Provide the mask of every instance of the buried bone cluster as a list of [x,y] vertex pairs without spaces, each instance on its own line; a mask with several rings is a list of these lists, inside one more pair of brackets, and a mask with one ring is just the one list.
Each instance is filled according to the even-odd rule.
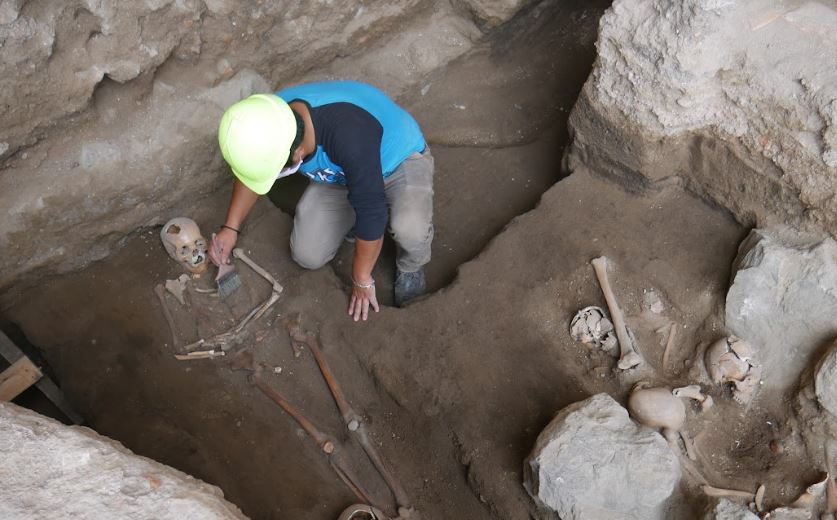
[[[837,250],[832,238],[791,237],[785,228],[753,231],[741,244],[726,302],[727,325],[734,328],[708,342],[679,346],[693,349],[685,381],[665,373],[665,364],[655,363],[650,350],[640,351],[629,332],[630,349],[646,361],[643,365],[625,368],[614,358],[612,375],[622,387],[641,378],[627,393],[626,410],[612,402],[642,429],[666,440],[675,465],[682,471],[681,492],[691,494],[707,507],[705,519],[736,518],[833,518],[837,511],[834,447],[837,443],[837,323],[818,319],[822,315],[837,316],[837,277],[833,276],[835,255],[822,253]],[[637,518],[650,519],[671,518],[671,493],[663,498],[642,498],[644,509],[613,495],[638,492],[606,481],[594,468],[587,473],[567,463],[572,451],[588,452],[602,449],[593,432],[614,420],[598,409],[602,394],[563,409],[542,433],[524,466],[525,486],[546,516],[556,513],[563,519]],[[701,424],[701,430],[720,422],[750,429],[749,414],[780,408],[797,425],[807,449],[798,455],[809,474],[821,471],[823,477],[800,482],[798,473],[784,476],[806,491],[795,496],[760,478],[763,467],[751,467],[745,458],[737,463],[736,487],[724,481],[723,471],[705,451],[686,433]],[[611,434],[607,461],[631,481],[648,479],[648,473],[671,479],[668,468],[652,456],[626,460],[621,451],[644,449],[645,442],[629,434]],[[616,345],[605,346],[615,327],[606,311],[597,307],[584,307],[572,320],[569,331],[574,340],[617,356]],[[782,331],[782,345],[770,337],[751,332],[761,323],[769,323],[772,330]],[[806,415],[788,399],[796,392],[807,406]],[[579,489],[566,483],[581,477],[588,480]],[[598,465],[592,454],[590,460],[577,460],[578,465]],[[815,310],[807,309],[806,302],[824,306]],[[608,305],[616,298],[610,289]],[[763,381],[764,376],[782,381]],[[661,374],[653,366],[663,366]]]

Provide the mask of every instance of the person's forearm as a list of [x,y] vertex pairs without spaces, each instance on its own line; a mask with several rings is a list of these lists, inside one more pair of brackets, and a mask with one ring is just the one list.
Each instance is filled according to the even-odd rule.
[[233,191],[225,223],[226,225],[236,229],[240,229],[245,219],[258,199],[259,195],[248,188],[236,178],[234,184]]
[[383,237],[373,241],[357,239],[355,245],[355,252],[352,271],[352,275],[355,282],[360,283],[366,283],[373,279],[371,275],[380,253],[383,241]]

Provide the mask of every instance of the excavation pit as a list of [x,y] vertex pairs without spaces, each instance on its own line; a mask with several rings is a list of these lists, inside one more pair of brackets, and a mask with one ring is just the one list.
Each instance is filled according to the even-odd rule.
[[[197,199],[159,208],[157,220],[121,233],[118,247],[104,246],[112,237],[102,238],[85,267],[60,274],[47,263],[21,278],[2,295],[0,322],[16,343],[35,347],[86,425],[135,452],[217,486],[247,517],[333,519],[359,499],[331,468],[328,457],[335,445],[372,500],[394,514],[394,497],[341,417],[311,349],[289,335],[289,322],[316,337],[340,387],[422,518],[501,519],[548,518],[524,486],[524,464],[540,434],[562,408],[605,392],[623,406],[637,381],[674,389],[696,383],[714,400],[711,408],[686,400],[685,428],[694,451],[674,440],[683,476],[655,514],[674,519],[697,518],[711,501],[701,485],[751,492],[764,485],[767,510],[792,503],[832,461],[812,456],[832,435],[803,378],[790,389],[761,388],[749,404],[735,401],[731,388],[712,384],[702,371],[703,351],[725,336],[725,305],[739,246],[759,219],[728,210],[681,171],[647,177],[618,162],[617,154],[588,157],[599,135],[577,121],[588,113],[576,110],[574,128],[585,131],[570,154],[569,115],[594,65],[599,22],[609,3],[547,2],[526,5],[513,19],[494,28],[483,18],[485,35],[467,53],[399,83],[398,99],[420,122],[436,160],[434,257],[428,267],[429,295],[401,310],[391,306],[394,252],[390,245],[375,270],[383,308],[366,322],[353,323],[346,314],[352,245],[346,242],[329,266],[310,272],[293,263],[288,246],[294,208],[305,183],[294,177],[280,181],[249,217],[238,246],[282,285],[278,301],[204,359],[176,359],[187,350],[205,350],[199,342],[227,331],[273,294],[270,282],[239,261],[242,288],[223,302],[212,294],[212,271],[188,278],[183,303],[170,293],[155,294],[156,287],[183,274],[159,242],[160,226],[176,213],[190,215],[207,234],[221,222],[230,194],[228,172],[205,184]],[[595,305],[611,315],[590,260],[606,254],[609,280],[644,362],[640,367],[620,371],[613,353],[574,341],[568,329],[578,310]],[[161,64],[153,75],[101,83],[93,99],[103,108],[120,96],[141,103],[177,75],[176,61]],[[332,439],[327,450],[254,384],[255,367],[262,381],[282,394]],[[336,57],[322,76],[352,76],[346,55]],[[357,59],[359,70],[374,71],[382,46]],[[30,392],[18,403],[58,416]],[[4,175],[21,163],[31,146],[15,152]],[[298,63],[299,79],[320,79]],[[156,204],[137,195],[138,213]]]

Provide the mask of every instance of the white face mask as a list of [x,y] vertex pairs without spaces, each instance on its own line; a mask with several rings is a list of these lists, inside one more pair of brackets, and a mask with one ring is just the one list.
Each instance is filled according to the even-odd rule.
[[278,173],[276,178],[277,180],[288,176],[298,171],[303,161],[301,160],[292,166],[284,168]]

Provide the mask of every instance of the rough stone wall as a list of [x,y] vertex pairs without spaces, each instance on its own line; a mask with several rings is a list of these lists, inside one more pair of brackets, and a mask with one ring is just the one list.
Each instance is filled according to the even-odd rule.
[[0,229],[0,290],[40,275],[71,270],[108,255],[127,234],[143,226],[157,225],[190,207],[230,178],[215,144],[217,123],[224,108],[243,96],[312,78],[354,78],[375,82],[394,95],[402,94],[425,74],[468,50],[487,28],[511,17],[527,0],[458,0],[454,5],[445,0],[255,2],[243,0],[146,0],[138,2],[94,1],[3,0],[0,4],[0,207],[4,211]]
[[0,403],[0,456],[3,462],[0,466],[0,517],[7,520],[39,518],[64,518],[87,519],[114,518],[148,518],[177,520],[188,518],[240,520],[246,518],[237,507],[224,499],[221,490],[172,468],[134,454],[115,441],[99,435],[87,428],[65,425],[10,403]]
[[727,0],[617,0],[601,20],[597,61],[569,121],[574,142],[566,160],[569,168],[584,162],[599,171],[623,177],[629,183],[648,184],[677,176],[695,191],[727,207],[746,225],[763,225],[785,222],[804,228],[821,228],[837,236],[837,66],[837,1],[761,0],[738,2]]

